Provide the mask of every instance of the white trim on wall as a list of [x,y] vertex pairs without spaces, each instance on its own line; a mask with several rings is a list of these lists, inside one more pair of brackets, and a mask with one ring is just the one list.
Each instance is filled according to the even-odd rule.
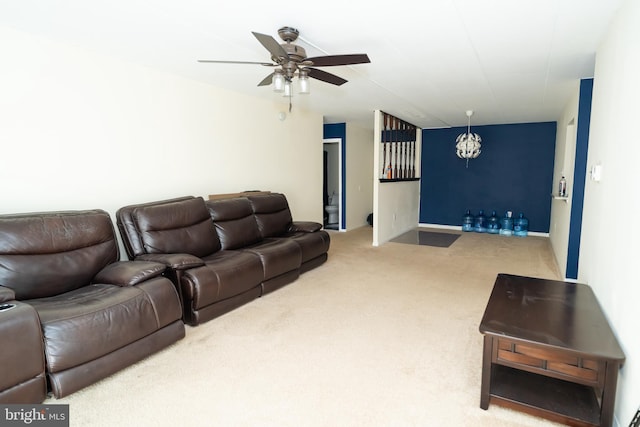
[[[442,229],[449,230],[462,231],[460,226],[445,225],[439,224],[419,223],[419,227],[431,228],[436,229]],[[528,234],[529,236],[542,237],[549,237],[549,233],[539,232],[535,232],[529,231]],[[488,232],[484,234],[489,234]],[[504,237],[509,237],[508,235]],[[514,236],[517,237],[519,236]]]
[[338,230],[342,232],[346,231],[343,222],[343,209],[345,208],[343,205],[344,194],[345,188],[343,178],[343,158],[342,154],[343,150],[343,138],[323,138],[323,144],[329,144],[338,143],[338,186],[339,190],[338,217]]

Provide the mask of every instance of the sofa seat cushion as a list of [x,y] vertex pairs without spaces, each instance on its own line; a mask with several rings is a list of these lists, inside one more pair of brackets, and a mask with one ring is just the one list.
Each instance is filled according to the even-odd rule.
[[262,265],[259,257],[252,253],[240,251],[229,251],[223,250],[203,258],[205,266],[185,271],[183,278],[183,290],[186,300],[193,300],[193,309],[197,310],[219,301],[233,297],[260,285],[263,279]]
[[[127,345],[156,331],[160,327],[154,304],[149,295],[142,290],[135,287],[123,287],[101,284],[93,284],[60,295],[27,301],[38,311],[44,336],[46,360],[49,372],[59,372],[82,364],[98,358]],[[166,290],[176,292],[172,287]]]
[[302,252],[300,246],[290,239],[286,239],[266,238],[259,243],[246,247],[242,250],[256,254],[259,257],[262,264],[263,272],[265,281],[286,273],[300,268],[302,261]]
[[314,232],[305,232],[287,233],[287,238],[297,243],[301,247],[302,253],[302,264],[317,257],[325,254],[328,252],[330,244],[330,236],[326,231],[321,230]]

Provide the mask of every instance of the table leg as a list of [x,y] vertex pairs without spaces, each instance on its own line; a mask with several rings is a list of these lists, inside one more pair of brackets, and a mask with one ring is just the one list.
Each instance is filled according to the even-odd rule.
[[600,418],[600,425],[604,427],[608,427],[612,426],[614,408],[618,374],[619,370],[619,364],[609,361],[607,363],[605,375],[605,381],[603,389],[602,398]]
[[485,410],[489,407],[492,364],[492,356],[493,338],[486,335],[484,336],[482,369],[481,390],[481,396],[480,407]]

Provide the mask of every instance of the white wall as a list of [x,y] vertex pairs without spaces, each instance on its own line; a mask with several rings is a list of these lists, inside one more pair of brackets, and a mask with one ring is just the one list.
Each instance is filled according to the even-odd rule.
[[367,225],[367,216],[373,212],[373,190],[371,165],[374,161],[373,143],[373,131],[347,122],[346,127],[346,179],[345,183],[346,189],[346,229],[350,230]]
[[553,188],[549,191],[557,195],[560,178],[564,175],[567,181],[568,200],[553,199],[551,207],[550,230],[549,234],[550,240],[562,277],[566,277],[571,208],[573,195],[572,194],[575,157],[575,147],[578,115],[579,87],[579,82],[577,82],[574,94],[566,106],[561,117],[557,122],[556,145],[554,164]]
[[619,426],[628,425],[640,403],[640,340],[638,336],[638,304],[640,300],[640,282],[637,269],[639,256],[640,228],[637,223],[637,216],[640,212],[638,161],[640,157],[640,143],[638,132],[640,81],[637,71],[640,67],[640,50],[637,45],[640,38],[640,1],[626,0],[597,52],[587,166],[602,164],[602,181],[595,182],[588,178],[586,183],[578,280],[589,284],[594,290],[616,333],[626,355],[626,361],[619,378],[616,416]]
[[407,182],[392,182],[379,184],[378,193],[379,202],[374,211],[374,245],[378,246],[406,232],[415,228],[419,225],[419,203],[420,199],[419,188],[419,181],[409,181]]
[[[379,168],[381,164],[381,155],[380,142],[382,115],[381,111],[374,111],[374,161],[370,166],[373,176],[373,199],[374,203],[373,238],[373,245],[378,246],[419,225],[420,191],[420,181],[390,182],[379,183]],[[416,149],[416,159],[421,159],[421,132],[417,132]],[[420,177],[420,162],[416,162],[416,177]]]
[[286,108],[277,103],[246,96],[46,40],[0,26],[0,118],[0,141],[3,161],[0,170],[0,213],[74,209],[102,208],[112,213],[123,205],[186,195],[206,196],[210,194],[259,189],[283,192],[289,199],[294,219],[322,222],[322,116],[295,108],[283,122],[278,119],[278,112]]

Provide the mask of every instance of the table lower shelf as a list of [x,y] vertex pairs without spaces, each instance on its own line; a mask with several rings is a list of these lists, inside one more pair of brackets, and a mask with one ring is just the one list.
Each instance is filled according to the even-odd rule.
[[494,364],[492,368],[492,376],[490,390],[490,395],[494,399],[494,403],[520,407],[530,413],[557,420],[577,421],[579,425],[600,425],[600,406],[594,388],[579,384],[531,373],[500,365]]

